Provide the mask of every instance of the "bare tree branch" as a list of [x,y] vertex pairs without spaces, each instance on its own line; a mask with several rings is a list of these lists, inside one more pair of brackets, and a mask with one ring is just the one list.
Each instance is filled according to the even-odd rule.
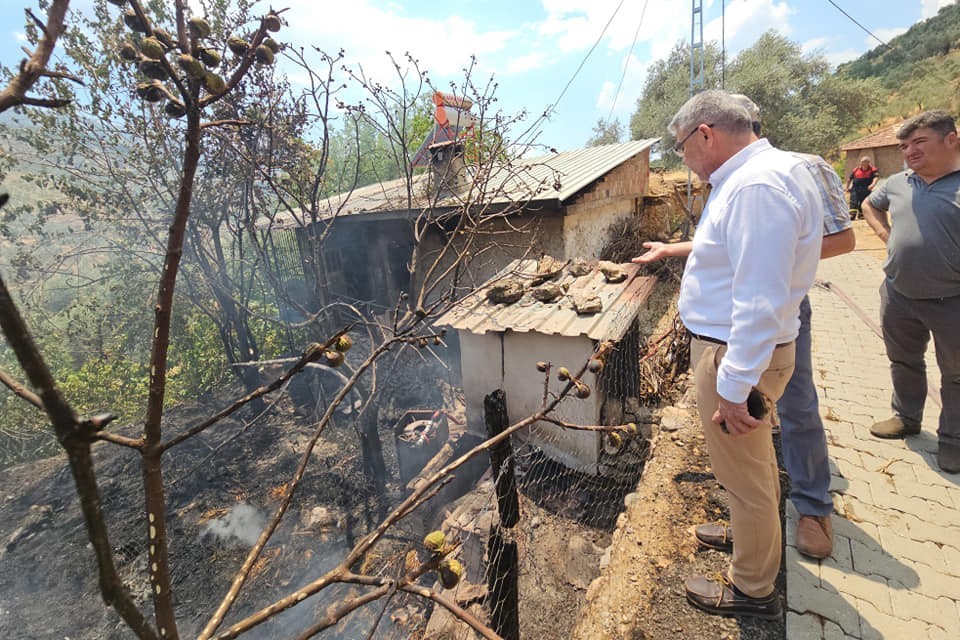
[[44,34],[33,53],[21,66],[18,74],[12,78],[6,87],[0,91],[0,113],[14,106],[25,105],[45,107],[59,107],[69,103],[69,101],[43,100],[27,97],[27,93],[46,72],[49,61],[59,37],[65,30],[64,20],[70,0],[53,0],[48,11],[46,25],[40,24]]
[[42,411],[45,410],[42,399],[17,381],[5,371],[0,370],[0,382],[12,391],[16,395],[22,398]]

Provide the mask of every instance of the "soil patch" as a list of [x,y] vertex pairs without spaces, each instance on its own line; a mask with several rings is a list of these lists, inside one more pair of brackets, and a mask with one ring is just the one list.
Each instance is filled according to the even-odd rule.
[[[725,570],[729,559],[725,553],[697,547],[690,530],[695,524],[728,518],[726,495],[712,473],[704,439],[697,420],[691,391],[676,406],[665,409],[660,430],[654,438],[651,454],[635,493],[628,495],[609,551],[609,562],[587,592],[587,604],[571,637],[581,640],[646,640],[672,638],[689,640],[784,640],[785,620],[763,621],[746,618],[726,618],[704,614],[687,604],[683,589],[683,579],[694,574],[710,575]],[[787,475],[781,471],[782,495],[788,494]],[[782,594],[785,588],[785,576],[782,568],[777,582]]]

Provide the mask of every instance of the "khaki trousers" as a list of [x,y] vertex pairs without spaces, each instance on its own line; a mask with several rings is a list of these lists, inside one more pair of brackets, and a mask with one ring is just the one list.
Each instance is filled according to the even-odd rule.
[[[691,345],[691,360],[694,364],[696,398],[701,421],[714,474],[729,494],[730,520],[735,540],[729,573],[730,580],[745,594],[752,597],[765,597],[773,591],[781,560],[782,544],[779,512],[780,486],[777,464],[772,438],[770,416],[764,418],[765,426],[745,435],[733,436],[723,432],[712,418],[720,403],[717,388],[717,368],[727,347],[694,338]],[[779,399],[792,375],[795,355],[795,345],[791,343],[775,349],[768,369],[762,374],[756,387],[768,400],[768,408]]]

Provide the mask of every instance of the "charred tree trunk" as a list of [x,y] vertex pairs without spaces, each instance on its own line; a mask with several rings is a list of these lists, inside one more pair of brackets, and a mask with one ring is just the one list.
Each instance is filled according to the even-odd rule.
[[360,418],[360,437],[363,471],[365,476],[373,485],[378,495],[385,493],[387,472],[383,452],[383,447],[378,428],[378,409],[372,406]]
[[[519,640],[518,569],[518,550],[515,542],[507,542],[504,537],[504,528],[512,528],[519,520],[519,499],[515,479],[513,454],[510,439],[507,438],[489,450],[498,504],[499,523],[492,525],[488,545],[488,564],[487,569],[488,601],[493,629],[506,640]],[[505,393],[501,388],[484,397],[484,415],[488,437],[497,436],[509,426],[509,418],[507,414]]]
[[[490,450],[490,458],[495,484],[501,525],[509,528],[516,525],[519,519],[519,503],[515,478],[514,460],[510,440],[505,439]],[[498,389],[485,397],[484,402],[485,423],[488,437],[496,436],[509,426],[509,419],[507,415],[505,391]]]
[[488,605],[491,615],[491,627],[505,640],[519,640],[518,571],[518,552],[517,543],[505,540],[501,526],[494,524],[491,528],[487,549],[489,561],[487,569]]

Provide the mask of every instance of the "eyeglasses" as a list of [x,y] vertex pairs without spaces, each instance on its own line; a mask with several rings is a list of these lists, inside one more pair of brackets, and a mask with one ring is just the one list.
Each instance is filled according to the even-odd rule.
[[[684,154],[684,148],[685,144],[689,139],[692,136],[697,132],[702,125],[699,124],[693,129],[676,144],[673,149],[675,153],[681,156]],[[709,128],[713,128],[715,124],[707,124],[706,126]]]

